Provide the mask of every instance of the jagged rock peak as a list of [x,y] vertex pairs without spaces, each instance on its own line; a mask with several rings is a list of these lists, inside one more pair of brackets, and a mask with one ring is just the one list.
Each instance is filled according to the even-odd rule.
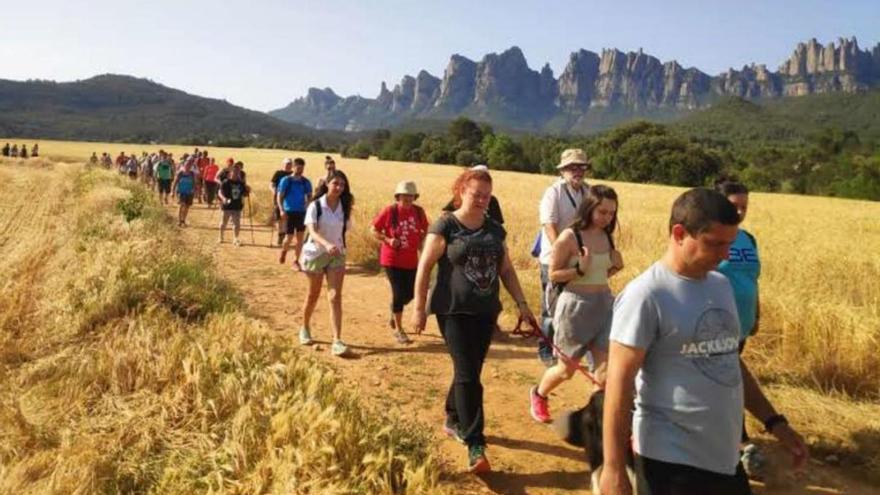
[[474,98],[475,80],[477,63],[458,54],[452,55],[444,73],[443,79],[440,86],[440,94],[435,104],[436,107],[440,107],[452,112],[456,112],[467,106]]

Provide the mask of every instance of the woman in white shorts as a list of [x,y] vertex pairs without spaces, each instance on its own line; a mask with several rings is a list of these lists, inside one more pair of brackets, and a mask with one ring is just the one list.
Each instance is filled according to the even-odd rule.
[[353,201],[347,178],[343,172],[335,170],[328,175],[327,181],[319,186],[315,193],[315,197],[307,208],[304,221],[308,234],[308,238],[303,246],[300,258],[301,271],[308,276],[309,286],[303,308],[303,325],[298,335],[301,345],[312,345],[310,323],[321,289],[325,276],[327,281],[327,294],[330,310],[333,339],[331,353],[336,356],[345,356],[349,350],[341,338],[342,322],[342,290],[345,271],[345,235],[351,226],[351,212]]
[[551,420],[548,401],[549,393],[563,382],[571,378],[588,350],[592,358],[594,376],[599,383],[603,384],[614,297],[608,284],[608,278],[623,269],[622,256],[615,248],[612,236],[617,224],[617,194],[612,188],[601,185],[595,185],[590,187],[578,210],[575,222],[561,233],[553,245],[549,270],[550,281],[555,285],[564,284],[564,288],[557,298],[553,315],[554,345],[570,359],[564,359],[561,355],[556,365],[546,370],[539,384],[530,389],[530,414],[536,421],[548,424]]

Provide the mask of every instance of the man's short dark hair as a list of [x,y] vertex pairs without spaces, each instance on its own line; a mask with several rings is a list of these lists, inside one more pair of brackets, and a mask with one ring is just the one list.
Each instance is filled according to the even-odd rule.
[[305,162],[303,158],[299,158],[299,157],[294,159],[294,164],[298,166],[304,166],[305,164]]
[[674,225],[681,224],[691,236],[695,236],[710,229],[713,221],[724,225],[738,225],[740,220],[735,206],[721,193],[705,188],[694,188],[680,195],[673,204],[669,225],[670,233]]

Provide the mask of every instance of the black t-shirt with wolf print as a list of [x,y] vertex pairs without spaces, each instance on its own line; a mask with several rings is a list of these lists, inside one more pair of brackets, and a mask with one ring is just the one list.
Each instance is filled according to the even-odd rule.
[[481,227],[475,230],[467,229],[452,213],[445,213],[430,226],[428,232],[442,236],[446,242],[446,251],[440,259],[437,277],[432,292],[430,302],[431,313],[438,314],[495,315],[501,311],[499,296],[499,273],[504,255],[505,228],[492,219],[487,217]]

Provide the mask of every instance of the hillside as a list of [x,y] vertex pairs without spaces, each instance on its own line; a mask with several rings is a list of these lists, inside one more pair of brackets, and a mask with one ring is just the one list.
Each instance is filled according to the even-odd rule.
[[811,95],[803,97],[789,97],[776,100],[753,102],[738,98],[729,98],[705,110],[693,113],[672,124],[672,128],[701,141],[720,142],[754,145],[758,143],[792,145],[802,143],[826,129],[833,129],[856,134],[861,141],[867,143],[880,143],[880,90],[875,89],[864,93]]
[[196,96],[143,79],[128,76],[107,74],[76,82],[30,81],[22,82],[0,79],[0,134],[10,136],[114,141],[147,142],[250,141],[258,139],[289,140],[319,140],[336,143],[343,139],[337,134],[323,133],[304,126],[281,121],[262,113],[235,106],[225,101]]

